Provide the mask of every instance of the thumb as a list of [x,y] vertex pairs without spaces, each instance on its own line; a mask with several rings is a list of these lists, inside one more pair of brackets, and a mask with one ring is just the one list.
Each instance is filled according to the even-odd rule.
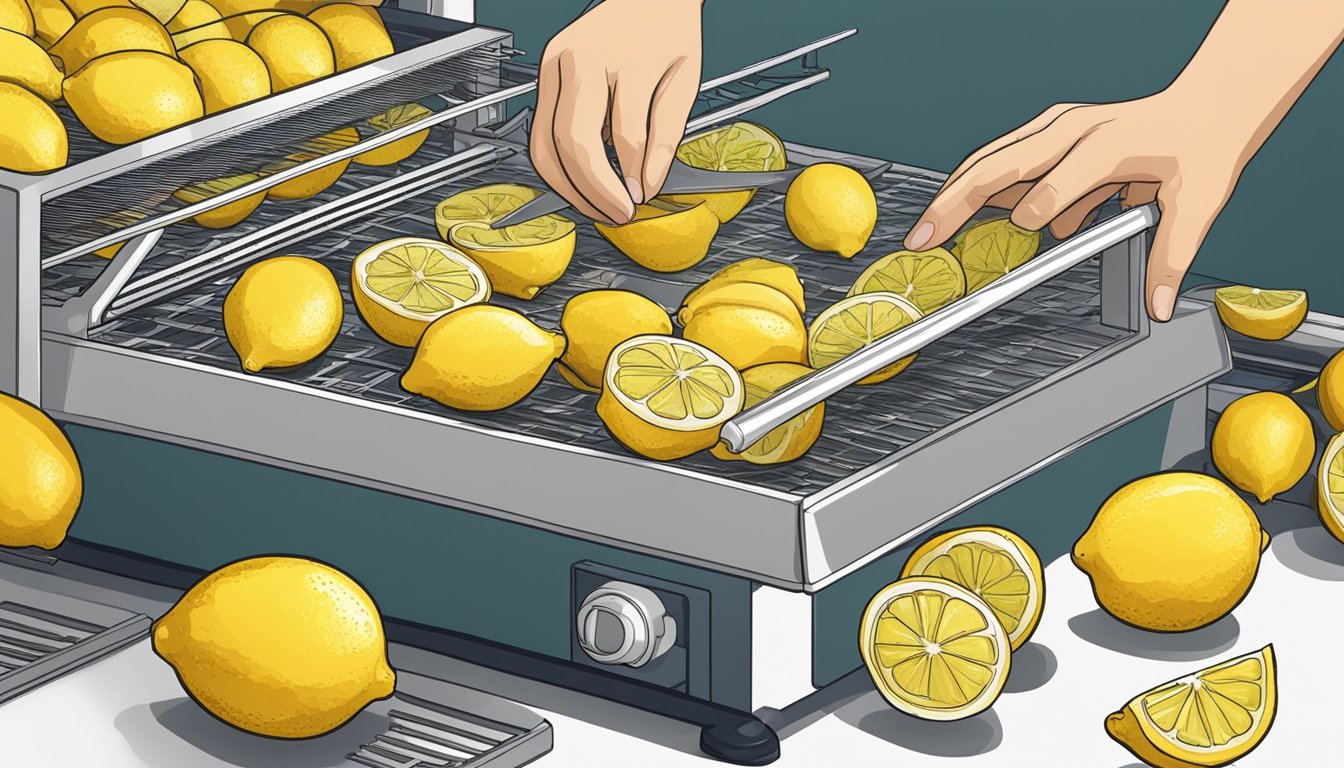
[[1152,320],[1164,322],[1171,319],[1179,290],[1183,279],[1225,202],[1225,198],[1217,195],[1197,194],[1183,192],[1179,197],[1158,195],[1157,201],[1162,214],[1149,256],[1146,291],[1148,312]]

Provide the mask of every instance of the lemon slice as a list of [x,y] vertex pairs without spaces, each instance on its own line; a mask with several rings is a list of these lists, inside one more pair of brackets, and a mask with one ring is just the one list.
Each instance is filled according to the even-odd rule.
[[1027,542],[1013,532],[998,527],[982,526],[951,531],[933,538],[918,548],[907,561],[901,573],[902,578],[913,576],[934,576],[949,580],[973,592],[990,607],[1007,632],[1013,651],[1023,646],[1036,627],[1044,605],[1045,583],[1039,557]]
[[800,314],[806,312],[804,288],[795,268],[789,264],[758,257],[752,257],[728,265],[718,270],[707,280],[688,295],[683,302],[683,306],[691,306],[703,294],[714,291],[726,284],[742,283],[763,285],[779,291],[792,301]]
[[1316,394],[1319,407],[1327,422],[1336,430],[1344,431],[1344,350],[1334,354],[1330,360],[1323,366],[1317,381]]
[[1254,338],[1268,340],[1280,340],[1291,334],[1305,320],[1308,309],[1307,292],[1300,290],[1270,290],[1238,285],[1218,288],[1215,292],[1215,307],[1225,326],[1238,333]]
[[[676,153],[677,158],[687,165],[707,170],[724,171],[775,171],[784,169],[787,164],[786,152],[782,141],[765,127],[743,121],[688,138],[679,147]],[[755,189],[714,193],[665,195],[663,199],[686,205],[704,202],[721,223],[726,223],[739,214],[754,197]]]
[[1271,644],[1251,654],[1230,660],[1162,685],[1135,697],[1120,711],[1110,715],[1104,723],[1108,734],[1146,763],[1161,768],[1196,766],[1222,766],[1244,757],[1264,739],[1274,721],[1277,701],[1274,652]]
[[575,250],[576,232],[574,222],[559,215],[548,215],[507,227],[492,230],[486,223],[464,222],[453,226],[449,231],[449,241],[473,258],[485,271],[495,291],[522,299],[532,299],[545,287],[559,279],[567,268]]
[[[262,191],[195,216],[193,220],[202,227],[217,229],[229,228],[245,220],[265,200],[267,193]],[[203,201],[224,193],[260,178],[259,174],[243,174],[208,181],[182,188],[174,192],[173,196],[183,203],[192,204]]]
[[681,459],[717,443],[720,426],[741,411],[745,389],[741,376],[725,359],[706,347],[683,339],[659,335],[641,335],[625,341],[613,349],[604,370],[604,388],[596,411],[616,440],[635,453],[658,460]]
[[923,253],[899,251],[880,258],[869,266],[854,283],[848,295],[852,296],[873,291],[885,291],[899,294],[913,303],[926,316],[966,294],[966,277],[960,264],[950,252],[940,247]]
[[[922,318],[922,314],[915,305],[899,295],[888,292],[871,292],[843,299],[822,312],[812,323],[808,332],[807,347],[809,362],[813,368],[820,368],[836,362],[854,352]],[[918,355],[913,354],[861,380],[858,384],[875,384],[889,379],[904,370]]]
[[[373,166],[385,166],[395,164],[411,156],[421,147],[428,137],[429,128],[412,134],[383,146],[370,150],[355,156],[352,160],[358,164]],[[369,119],[368,123],[371,128],[381,133],[405,126],[432,115],[432,111],[416,102],[392,107],[386,111]]]
[[[824,402],[811,407],[773,430],[740,453],[734,454],[722,443],[711,448],[711,455],[724,461],[743,460],[755,464],[768,465],[793,461],[806,453],[820,436],[824,420],[825,406]],[[744,409],[752,407],[802,377],[814,371],[809,367],[791,363],[768,363],[747,369],[742,374],[745,390]]]
[[902,579],[877,592],[863,612],[859,636],[860,652],[874,683],[889,704],[902,712],[928,720],[948,721],[966,718],[990,708],[1001,692],[1010,670],[1010,645],[1006,632],[989,607],[972,593],[949,581],[932,577]]
[[597,231],[633,261],[643,267],[657,272],[676,272],[691,268],[704,259],[721,223],[704,202],[685,207],[656,203],[637,206],[633,220],[625,225],[613,226],[594,222]]
[[1327,530],[1337,539],[1344,543],[1344,434],[1337,434],[1328,443],[1320,461],[1317,472],[1318,512]]
[[995,219],[977,223],[956,237],[951,253],[960,261],[965,274],[968,292],[974,292],[1027,262],[1036,255],[1041,239],[1040,233],[1018,228],[1007,219]]
[[491,294],[491,286],[483,270],[468,257],[444,243],[426,238],[404,237],[381,242],[361,252],[352,262],[352,294],[360,314],[371,329],[382,338],[393,344],[409,347],[415,346],[428,326],[435,320],[458,308],[488,300]]
[[436,226],[442,239],[449,240],[448,232],[454,225],[465,222],[475,222],[492,223],[542,194],[541,190],[517,184],[502,183],[482,186],[454,194],[439,203],[435,211]]

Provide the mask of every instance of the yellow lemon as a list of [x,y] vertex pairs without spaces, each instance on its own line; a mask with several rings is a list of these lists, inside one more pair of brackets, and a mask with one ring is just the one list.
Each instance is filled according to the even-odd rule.
[[355,304],[366,324],[379,336],[390,343],[407,347],[416,346],[428,325],[447,313],[459,308],[489,300],[492,289],[483,270],[467,256],[440,241],[415,237],[404,237],[381,242],[364,250],[353,260],[351,282]]
[[492,223],[542,194],[541,190],[521,185],[505,183],[487,185],[470,189],[454,194],[440,202],[436,207],[435,214],[436,226],[441,238],[447,241],[451,227],[463,222]]
[[126,244],[124,240],[123,242],[104,247],[93,251],[93,255],[102,258],[110,260],[114,258]]
[[1016,227],[1007,218],[979,222],[956,237],[951,252],[960,262],[965,274],[968,292],[974,292],[1025,263],[1035,256],[1039,248],[1041,234]]
[[330,42],[321,28],[304,17],[292,14],[280,14],[263,20],[254,26],[247,35],[246,42],[264,61],[269,72],[272,92],[279,92],[333,74],[335,70],[334,53]]
[[[741,121],[688,138],[677,148],[676,157],[688,166],[709,170],[734,172],[751,171],[759,172],[784,170],[787,164],[785,148],[782,141],[766,128],[749,122]],[[699,194],[680,194],[661,196],[666,200],[682,205],[693,205],[703,201],[721,223],[726,223],[738,215],[755,195],[755,189]]]
[[25,0],[0,0],[0,29],[9,30],[31,38],[35,32],[34,17]]
[[50,105],[37,95],[18,85],[0,82],[0,114],[6,117],[0,121],[0,168],[25,173],[40,173],[64,167],[68,158],[68,136],[63,123]]
[[110,7],[96,10],[78,20],[70,30],[50,47],[49,53],[62,61],[64,71],[68,74],[77,72],[93,59],[106,54],[122,51],[150,51],[172,57],[176,51],[170,36],[161,24],[147,13],[136,8]]
[[[885,292],[870,292],[841,300],[822,312],[812,323],[808,330],[807,347],[809,365],[815,368],[828,366],[923,317],[916,306],[897,294]],[[908,356],[859,381],[861,385],[876,384],[887,380],[901,372],[915,360],[917,353]]]
[[452,408],[469,411],[492,411],[504,409],[521,401],[535,389],[553,362],[564,353],[566,341],[563,335],[541,328],[518,312],[490,304],[475,304],[451,312],[431,324],[421,339],[413,361],[401,380],[402,387],[410,392],[426,396]]
[[683,309],[679,315],[684,321],[683,337],[702,344],[719,353],[739,370],[771,362],[803,363],[807,361],[807,328],[793,304],[784,295],[770,287],[756,284],[730,284],[713,293],[702,294],[695,303]]
[[322,28],[331,42],[334,53],[336,70],[341,71],[393,54],[394,48],[380,16],[375,8],[347,3],[331,3],[317,8],[308,13],[308,18]]
[[1108,716],[1105,723],[1107,733],[1145,763],[1158,768],[1196,768],[1228,765],[1241,759],[1258,746],[1267,734],[1275,718],[1277,706],[1276,661],[1271,645],[1252,653],[1219,663],[1195,673],[1172,680],[1135,697],[1122,709]]
[[1344,543],[1344,434],[1337,434],[1329,441],[1318,466],[1317,477],[1317,498],[1318,512],[1327,530],[1337,539]]
[[1186,472],[1168,472],[1140,478],[1118,489],[1103,503],[1086,532],[1073,546],[1072,561],[1090,578],[1097,601],[1104,610],[1123,622],[1145,629],[1166,632],[1189,631],[1209,624],[1228,614],[1246,596],[1257,574],[1261,553],[1270,542],[1250,508],[1232,489],[1210,476]]
[[129,0],[63,0],[68,9],[77,20],[102,9],[115,7],[134,8],[135,4]]
[[19,85],[40,96],[48,102],[54,102],[61,98],[63,74],[56,67],[46,52],[33,40],[18,33],[5,29],[0,29],[0,81]]
[[111,144],[128,144],[202,117],[204,106],[191,69],[174,58],[160,53],[141,51],[123,51],[98,57],[64,81],[64,97],[84,125],[97,137]]
[[[768,433],[740,453],[732,453],[723,442],[711,448],[711,455],[724,461],[741,460],[762,465],[785,463],[801,457],[814,445],[821,433],[824,420],[825,402],[809,408]],[[749,409],[800,378],[814,372],[810,367],[792,363],[767,363],[742,371],[745,396],[743,409]]]
[[179,56],[195,73],[202,93],[205,112],[209,114],[225,110],[269,95],[271,91],[269,73],[263,60],[249,47],[233,40],[211,39],[192,44],[179,50]]
[[[425,129],[360,154],[354,157],[354,163],[372,166],[385,166],[395,164],[414,154],[423,144],[429,136],[429,129]],[[368,125],[376,131],[381,133],[397,129],[423,119],[434,113],[416,102],[402,105],[395,106],[369,119]]]
[[170,33],[178,33],[221,21],[222,16],[215,7],[205,0],[186,0],[182,7],[165,26]]
[[0,546],[54,548],[63,541],[82,500],[82,471],[71,444],[57,425],[41,411],[22,400],[0,393]]
[[1045,599],[1045,580],[1038,555],[1026,541],[1012,531],[994,526],[976,526],[947,532],[931,538],[912,553],[902,570],[901,577],[932,576],[946,579],[974,593],[989,606],[1008,634],[1012,650],[1016,650],[1027,642],[1039,622]]
[[772,311],[785,317],[799,316],[799,312],[787,296],[777,289],[762,283],[718,281],[711,280],[688,294],[678,312],[678,320],[684,327],[698,314],[713,307],[724,305],[755,308]]
[[173,668],[184,688],[198,704],[220,719],[244,731],[271,737],[293,739],[314,737],[339,728],[370,703],[393,695],[396,679],[387,659],[387,643],[379,610],[367,592],[349,576],[328,565],[304,558],[271,556],[236,561],[200,579],[152,628],[152,649]]
[[1305,320],[1308,309],[1308,299],[1305,290],[1267,290],[1246,286],[1224,286],[1215,291],[1215,307],[1224,324],[1235,332],[1258,339],[1279,340],[1288,336]]
[[907,714],[927,720],[948,721],[968,718],[991,707],[1002,691],[1012,665],[1008,635],[990,607],[975,594],[947,580],[931,577],[917,577],[898,580],[876,593],[862,614],[859,636],[859,648],[866,667],[879,692],[891,706]]
[[1335,430],[1344,431],[1344,350],[1335,354],[1323,367],[1317,382],[1317,396],[1318,404],[1326,420]]
[[859,172],[845,166],[829,163],[820,163],[807,167],[790,183],[785,198],[785,219],[794,236],[804,245],[815,250],[835,253],[843,258],[851,258],[864,248],[874,229],[877,217],[877,201],[871,185]]
[[[62,37],[74,25],[75,19],[72,13],[61,0],[27,0],[31,10],[34,24],[34,37],[48,47]],[[5,27],[4,23],[0,21],[0,27]],[[5,3],[0,0],[0,6]]]
[[593,290],[575,296],[566,303],[561,317],[561,330],[568,340],[568,347],[561,359],[559,369],[563,377],[576,388],[591,392],[601,392],[604,368],[613,349],[621,343],[637,335],[670,335],[673,329],[668,313],[660,306],[640,294],[619,290]]
[[850,296],[875,291],[884,291],[898,294],[911,301],[925,316],[966,295],[966,278],[960,264],[950,252],[939,247],[923,253],[900,251],[885,256],[874,262],[857,278],[848,294]]
[[1309,470],[1315,451],[1315,438],[1310,418],[1290,397],[1275,392],[1261,392],[1242,397],[1230,404],[1220,416],[1213,432],[1211,450],[1214,466],[1236,486],[1254,495],[1263,503],[1296,485]]
[[577,237],[574,223],[567,218],[552,214],[498,229],[491,229],[486,223],[466,222],[455,225],[449,230],[448,241],[468,255],[484,269],[495,291],[518,298],[529,300],[564,274],[573,255]]
[[253,373],[269,368],[285,368],[307,363],[322,354],[336,338],[343,316],[343,304],[340,292],[332,273],[318,261],[296,256],[280,256],[256,263],[245,270],[226,296],[223,311],[226,335],[241,361],[244,370]]
[[597,413],[614,439],[633,452],[651,459],[667,461],[691,455],[717,444],[720,426],[741,411],[745,391],[741,375],[723,358],[708,348],[686,340],[660,335],[640,335],[624,341],[613,350],[603,372],[603,392],[597,404]]
[[719,220],[703,202],[690,207],[677,207],[656,203],[638,206],[633,221],[618,227],[595,222],[596,231],[637,264],[657,272],[676,272],[691,268],[703,260],[719,227]]
[[[255,211],[266,198],[264,190],[218,207],[194,217],[194,221],[201,226],[214,229],[224,229],[229,228],[243,221]],[[243,174],[208,181],[179,189],[172,195],[179,201],[189,204],[199,203],[261,178],[256,174]]]
[[804,288],[795,268],[789,264],[758,257],[751,257],[728,265],[715,272],[707,280],[688,295],[683,302],[683,306],[690,306],[703,293],[715,291],[722,285],[736,283],[753,283],[768,286],[782,293],[792,301],[800,314],[806,312]]
[[[271,187],[267,193],[268,198],[282,200],[301,200],[317,195],[335,183],[351,164],[348,158],[327,165]],[[353,145],[359,141],[358,132],[353,128],[344,128],[340,130],[306,141],[300,151],[288,155],[286,161],[266,166],[263,171],[267,173],[275,173],[307,160],[328,154]]]

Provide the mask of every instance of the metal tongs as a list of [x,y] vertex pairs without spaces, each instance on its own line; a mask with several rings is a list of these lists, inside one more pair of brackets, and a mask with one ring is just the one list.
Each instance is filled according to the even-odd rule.
[[[774,171],[719,171],[694,168],[674,158],[666,180],[660,194],[712,193],[787,186],[805,167],[800,167]],[[492,230],[510,226],[563,210],[571,206],[564,198],[549,190],[491,224]],[[891,169],[892,163],[885,163],[862,174],[870,181],[877,179]]]

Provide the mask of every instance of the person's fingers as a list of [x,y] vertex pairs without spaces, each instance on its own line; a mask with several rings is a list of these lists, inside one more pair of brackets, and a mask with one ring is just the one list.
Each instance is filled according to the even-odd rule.
[[611,120],[611,142],[614,146],[625,186],[633,202],[639,204],[645,202],[643,187],[645,157],[653,92],[652,86],[646,87],[629,80],[623,81],[617,80],[612,95]]
[[983,207],[1011,210],[1032,187],[1034,182],[1028,181],[1015,184],[992,196],[987,200]]
[[1159,183],[1147,182],[1130,182],[1121,193],[1121,206],[1125,209],[1131,208],[1150,203],[1155,202],[1160,188]]
[[645,199],[650,199],[660,192],[665,181],[676,150],[684,135],[688,118],[698,92],[700,76],[700,64],[698,58],[683,58],[673,63],[654,90],[648,118],[648,134],[641,183]]
[[564,173],[579,195],[602,214],[601,219],[616,224],[629,222],[634,214],[634,203],[609,162],[601,134],[608,109],[609,92],[605,74],[582,70],[572,52],[559,56],[560,84],[553,124],[554,143]]
[[1050,222],[1049,228],[1053,236],[1058,239],[1064,239],[1073,235],[1091,222],[1101,205],[1116,195],[1125,185],[1121,183],[1113,183],[1104,185],[1087,194]]
[[1043,230],[1048,224],[1089,193],[1110,182],[1115,164],[1107,164],[1105,153],[1089,148],[1087,142],[1079,142],[1072,150],[1038,180],[1012,211],[1010,219],[1018,227],[1032,231]]
[[1184,189],[1178,194],[1168,194],[1165,187],[1156,197],[1162,214],[1153,242],[1148,261],[1146,294],[1149,316],[1161,323],[1171,319],[1182,280],[1226,200],[1226,195]]
[[1088,105],[1076,103],[1062,103],[1053,105],[1025,124],[985,144],[967,156],[948,178],[947,183],[954,181],[983,158],[1044,129],[1065,113],[1077,107]]
[[569,181],[560,163],[558,153],[555,148],[553,127],[556,104],[559,93],[560,70],[558,60],[543,54],[538,79],[537,99],[529,139],[529,157],[537,173],[550,188],[571,203],[581,214],[594,219],[604,219],[602,215],[581,196]]

